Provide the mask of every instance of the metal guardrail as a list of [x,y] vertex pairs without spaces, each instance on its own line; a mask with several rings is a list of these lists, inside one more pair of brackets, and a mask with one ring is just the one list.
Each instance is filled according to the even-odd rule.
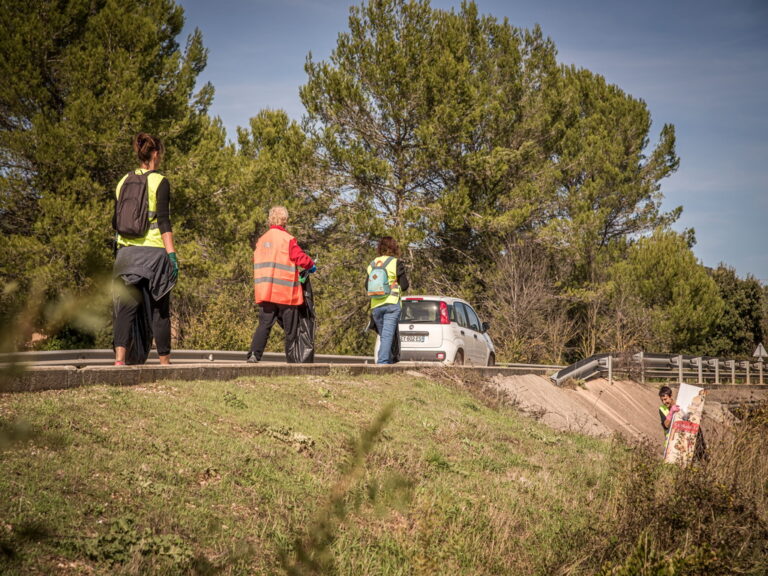
[[554,372],[565,368],[565,366],[561,365],[527,364],[519,363],[512,363],[496,362],[495,366],[501,367],[512,368],[521,369],[519,370],[529,369],[538,373],[545,371],[550,371]]
[[[526,371],[539,374],[553,372],[549,378],[558,386],[569,380],[587,380],[597,377],[612,379],[614,374],[623,374],[635,380],[672,380],[703,383],[758,384],[763,385],[765,381],[765,370],[763,361],[724,359],[702,356],[656,354],[639,352],[635,354],[600,354],[589,357],[569,366],[508,363],[497,363],[498,367],[515,369],[520,373]],[[16,364],[40,366],[108,366],[114,363],[114,352],[110,349],[83,349],[75,350],[23,352],[14,354],[0,354],[0,364]],[[221,364],[244,363],[246,353],[242,351],[198,350],[174,350],[172,356],[173,364]],[[315,355],[315,364],[375,364],[373,356],[319,355]],[[284,354],[268,352],[262,357],[262,362],[286,363]],[[152,349],[146,365],[157,365],[159,361],[156,351]]]
[[[23,352],[14,354],[0,354],[0,364],[8,364],[13,363],[40,366],[81,366],[110,365],[114,364],[114,351],[110,349],[82,349],[78,350],[44,351]],[[172,363],[177,364],[224,363],[244,363],[246,358],[246,351],[194,350],[172,350]],[[315,355],[315,363],[347,363],[359,364],[374,363],[373,357],[357,356]],[[286,362],[285,355],[281,353],[265,352],[262,358],[262,362]],[[151,365],[160,363],[157,353],[153,348],[150,352],[147,364]]]
[[[21,352],[14,354],[0,354],[0,364],[18,364],[40,366],[108,366],[114,364],[114,352],[110,349],[82,349],[78,350],[42,351]],[[172,363],[177,364],[224,363],[245,363],[246,351],[194,350],[179,349],[172,352]],[[315,363],[322,364],[375,364],[374,356],[324,355],[318,353],[315,357]],[[521,371],[529,370],[533,373],[546,373],[565,368],[561,365],[548,365],[505,363],[497,363],[496,366],[504,368],[513,368]],[[261,362],[286,362],[285,354],[281,353],[265,352]],[[147,361],[147,365],[157,365],[159,361],[156,350],[152,349]]]
[[555,372],[549,378],[558,386],[569,380],[586,380],[597,377],[606,377],[611,381],[615,373],[625,374],[630,378],[644,383],[646,379],[657,380],[675,380],[679,382],[687,382],[722,384],[755,384],[764,385],[764,364],[762,359],[754,361],[750,360],[723,359],[705,356],[655,354],[640,352],[635,354],[603,354],[592,356]]
[[[114,351],[107,349],[95,350],[77,350],[0,354],[0,393],[30,392],[54,389],[66,389],[97,384],[126,386],[157,382],[163,380],[229,380],[242,377],[263,376],[325,376],[337,370],[349,375],[372,374],[391,374],[442,366],[437,362],[401,362],[394,365],[376,365],[372,356],[346,356],[316,355],[314,363],[289,364],[282,353],[266,353],[258,364],[247,364],[244,351],[188,350],[173,350],[171,366],[160,366],[157,354],[153,350],[146,364],[138,366],[114,367]],[[502,366],[484,367],[462,366],[449,369],[470,372],[490,378],[502,375],[537,374],[544,376],[551,374],[553,370],[537,365],[510,364]]]

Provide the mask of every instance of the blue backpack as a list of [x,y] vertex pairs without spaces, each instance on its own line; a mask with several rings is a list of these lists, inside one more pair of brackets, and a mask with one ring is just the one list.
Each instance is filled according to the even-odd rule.
[[371,270],[368,275],[367,284],[367,295],[371,298],[379,298],[388,296],[391,292],[391,288],[388,275],[386,268],[393,259],[393,257],[389,257],[382,262],[379,258],[371,262]]

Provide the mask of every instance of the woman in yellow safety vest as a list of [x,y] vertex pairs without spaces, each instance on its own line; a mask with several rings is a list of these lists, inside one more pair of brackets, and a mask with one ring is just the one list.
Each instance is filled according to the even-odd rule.
[[[401,311],[401,295],[410,287],[403,262],[399,259],[400,253],[399,247],[395,239],[390,236],[380,238],[377,251],[377,257],[368,265],[366,279],[366,287],[370,299],[371,315],[380,339],[380,344],[376,364],[392,364],[395,360],[392,356],[392,345],[397,333],[397,328]],[[386,270],[386,284],[389,289],[380,295],[373,291],[371,285],[378,270]]]
[[[133,147],[139,161],[140,167],[122,177],[115,190],[116,206],[113,223],[116,232],[117,253],[112,275],[117,280],[114,301],[113,326],[115,366],[126,364],[126,351],[132,337],[132,329],[137,313],[145,300],[144,293],[149,295],[149,306],[152,317],[152,331],[161,365],[170,364],[171,342],[170,293],[178,277],[179,264],[174,245],[170,216],[170,185],[167,178],[157,172],[163,157],[164,147],[160,139],[141,132],[134,138]],[[117,212],[124,210],[119,200],[122,191],[128,196],[127,182],[136,183],[136,176],[146,176],[147,218],[146,232],[136,235],[119,232],[123,217]]]

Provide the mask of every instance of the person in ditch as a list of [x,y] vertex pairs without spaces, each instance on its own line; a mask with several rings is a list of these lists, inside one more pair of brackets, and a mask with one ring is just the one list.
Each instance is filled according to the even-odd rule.
[[380,239],[377,249],[377,257],[368,265],[366,279],[366,290],[369,297],[372,320],[380,339],[380,344],[376,364],[393,364],[396,360],[392,354],[393,344],[397,334],[397,329],[401,311],[401,294],[409,289],[409,283],[406,273],[405,267],[399,258],[400,252],[397,242],[390,236],[385,236]]
[[[665,432],[665,442],[669,437],[673,416],[680,411],[680,407],[674,402],[672,389],[668,386],[662,386],[659,391],[659,396],[661,403],[659,407],[659,414],[661,425]],[[708,459],[705,437],[701,425],[697,433],[693,458],[695,462]],[[704,390],[701,395],[693,401],[703,401]]]
[[659,407],[659,415],[662,427],[665,433],[665,439],[669,437],[671,423],[675,413],[676,413],[680,410],[679,406],[674,403],[673,398],[673,392],[671,388],[667,386],[662,386],[659,391],[659,396],[661,403]]
[[[113,270],[114,285],[113,308],[113,342],[116,366],[145,362],[153,338],[161,365],[170,364],[171,334],[170,294],[178,278],[179,264],[174,244],[170,212],[170,185],[166,177],[157,172],[163,157],[164,147],[160,139],[146,133],[140,133],[134,138],[133,147],[139,161],[139,167],[123,177],[116,187],[113,226],[116,232],[116,255]],[[145,318],[148,330],[144,335],[143,342],[136,342],[136,321]]]
[[270,229],[257,240],[254,251],[254,280],[255,300],[260,309],[258,326],[255,331],[246,358],[247,363],[256,363],[261,360],[273,325],[276,321],[284,329],[286,357],[297,336],[299,317],[299,307],[305,302],[299,276],[299,267],[312,273],[316,271],[315,263],[299,246],[296,239],[285,230],[288,220],[288,210],[282,206],[275,206],[270,209],[268,219]]

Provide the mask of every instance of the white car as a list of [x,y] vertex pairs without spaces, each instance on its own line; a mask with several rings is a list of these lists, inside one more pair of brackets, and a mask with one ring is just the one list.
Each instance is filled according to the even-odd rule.
[[[401,348],[400,361],[432,361],[458,365],[493,366],[495,362],[495,351],[493,343],[488,333],[489,324],[481,321],[472,307],[464,300],[450,297],[426,296],[408,296],[403,298],[399,329]],[[374,357],[378,355],[379,341],[377,337]]]

